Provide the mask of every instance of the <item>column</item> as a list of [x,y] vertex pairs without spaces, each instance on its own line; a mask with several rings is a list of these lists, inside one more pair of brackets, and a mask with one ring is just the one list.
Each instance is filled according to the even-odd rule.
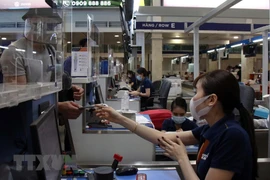
[[137,48],[132,48],[132,56],[134,59],[133,58],[134,63],[133,66],[132,71],[136,71],[138,68],[137,67],[138,63],[137,52]]
[[163,59],[162,50],[162,40],[163,38],[161,33],[152,33],[152,38],[151,36],[152,42],[152,81],[160,80],[162,77],[162,63]]
[[143,32],[137,32],[136,35],[136,45],[141,47],[141,62],[140,66],[143,67],[145,67],[145,33]]
[[199,75],[199,27],[195,27],[194,30],[193,44],[194,48],[193,53],[194,51],[194,81]]
[[268,65],[269,58],[268,55],[268,30],[263,33],[263,50],[262,67],[263,67],[262,70],[262,96],[266,95],[267,94],[268,94]]
[[148,44],[148,46],[145,46],[145,67],[144,65],[145,68],[150,70],[150,66],[151,54],[151,48]]

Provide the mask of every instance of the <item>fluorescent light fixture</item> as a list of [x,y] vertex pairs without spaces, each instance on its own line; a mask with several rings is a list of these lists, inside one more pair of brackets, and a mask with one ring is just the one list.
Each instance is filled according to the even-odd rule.
[[33,54],[36,54],[36,51],[33,51]]
[[15,49],[16,51],[21,52],[25,52],[25,50],[23,49]]
[[210,53],[215,52],[215,49],[207,51],[207,53]]
[[223,47],[218,49],[216,50],[218,51],[225,50],[225,47]]
[[118,41],[117,40],[117,44],[120,44],[122,42]]
[[120,36],[119,35],[115,35],[116,38]]
[[174,36],[177,38],[180,38],[180,36],[178,35]]
[[140,0],[134,0],[133,8],[133,12],[138,12],[139,10]]
[[244,44],[241,43],[233,45],[232,44],[231,48],[239,47],[243,45]]
[[71,44],[71,41],[67,41],[67,44]]
[[239,39],[239,37],[237,36],[232,37],[235,39]]
[[260,46],[263,46],[263,43],[260,43]]
[[0,48],[7,49],[9,48],[6,46],[0,46]]
[[254,43],[261,42],[264,40],[262,39],[256,39],[258,40],[253,40]]
[[7,38],[5,37],[0,38],[3,40],[7,40]]
[[182,56],[184,57],[180,57],[182,58],[185,59],[183,58],[188,58],[190,56]]

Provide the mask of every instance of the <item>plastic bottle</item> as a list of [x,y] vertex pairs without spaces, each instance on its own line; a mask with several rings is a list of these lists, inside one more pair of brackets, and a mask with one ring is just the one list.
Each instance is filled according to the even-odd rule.
[[123,96],[121,100],[121,110],[124,111],[129,111],[129,95],[128,91],[125,91]]

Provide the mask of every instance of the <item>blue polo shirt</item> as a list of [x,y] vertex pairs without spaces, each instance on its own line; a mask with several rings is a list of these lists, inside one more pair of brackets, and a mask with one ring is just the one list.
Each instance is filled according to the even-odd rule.
[[201,159],[197,163],[197,172],[200,179],[205,179],[209,169],[212,168],[220,169],[234,172],[233,180],[252,180],[252,150],[248,135],[246,131],[242,128],[238,121],[236,121],[234,115],[227,115],[217,122],[210,128],[208,124],[197,128],[192,131],[193,134],[196,139],[199,140],[200,144],[199,149],[205,141],[209,141],[209,143],[205,150],[202,154]]
[[137,86],[137,80],[135,76],[131,76],[133,77],[129,78],[129,83],[133,83],[132,88],[133,90],[137,91],[138,87]]
[[141,83],[140,88],[140,92],[145,93],[146,93],[146,89],[149,89],[150,87],[150,92],[151,96],[150,94],[151,97],[153,92],[154,92],[154,88],[152,82],[146,77]]
[[[175,124],[175,123],[171,118],[169,119],[164,120],[163,124],[162,125],[162,129],[160,130],[171,131],[175,131],[177,130]],[[188,120],[190,119],[185,118],[187,119],[181,124],[181,128],[183,131],[187,131],[192,130],[198,127],[195,122]]]

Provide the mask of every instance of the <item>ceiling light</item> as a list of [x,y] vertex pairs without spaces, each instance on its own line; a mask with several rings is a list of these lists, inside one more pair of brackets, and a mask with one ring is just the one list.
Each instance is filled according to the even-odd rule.
[[261,42],[264,40],[262,39],[256,39],[258,40],[253,40],[254,43]]
[[119,44],[122,42],[118,41],[116,42]]
[[6,46],[1,46],[0,44],[0,48],[7,49],[9,48]]
[[236,44],[231,46],[231,48],[233,48],[238,47],[243,45],[241,42],[240,44]]
[[69,44],[71,44],[71,41],[66,42]]
[[218,49],[216,50],[218,51],[225,50],[225,47],[223,47]]
[[116,38],[120,36],[119,35],[115,35]]
[[215,49],[207,51],[207,53],[210,53],[215,52]]
[[239,39],[239,37],[237,36],[232,37],[235,39]]
[[260,46],[263,46],[263,43],[260,43]]
[[177,38],[180,38],[180,36],[178,35],[174,36]]
[[0,38],[3,40],[7,40],[7,38],[5,37]]

